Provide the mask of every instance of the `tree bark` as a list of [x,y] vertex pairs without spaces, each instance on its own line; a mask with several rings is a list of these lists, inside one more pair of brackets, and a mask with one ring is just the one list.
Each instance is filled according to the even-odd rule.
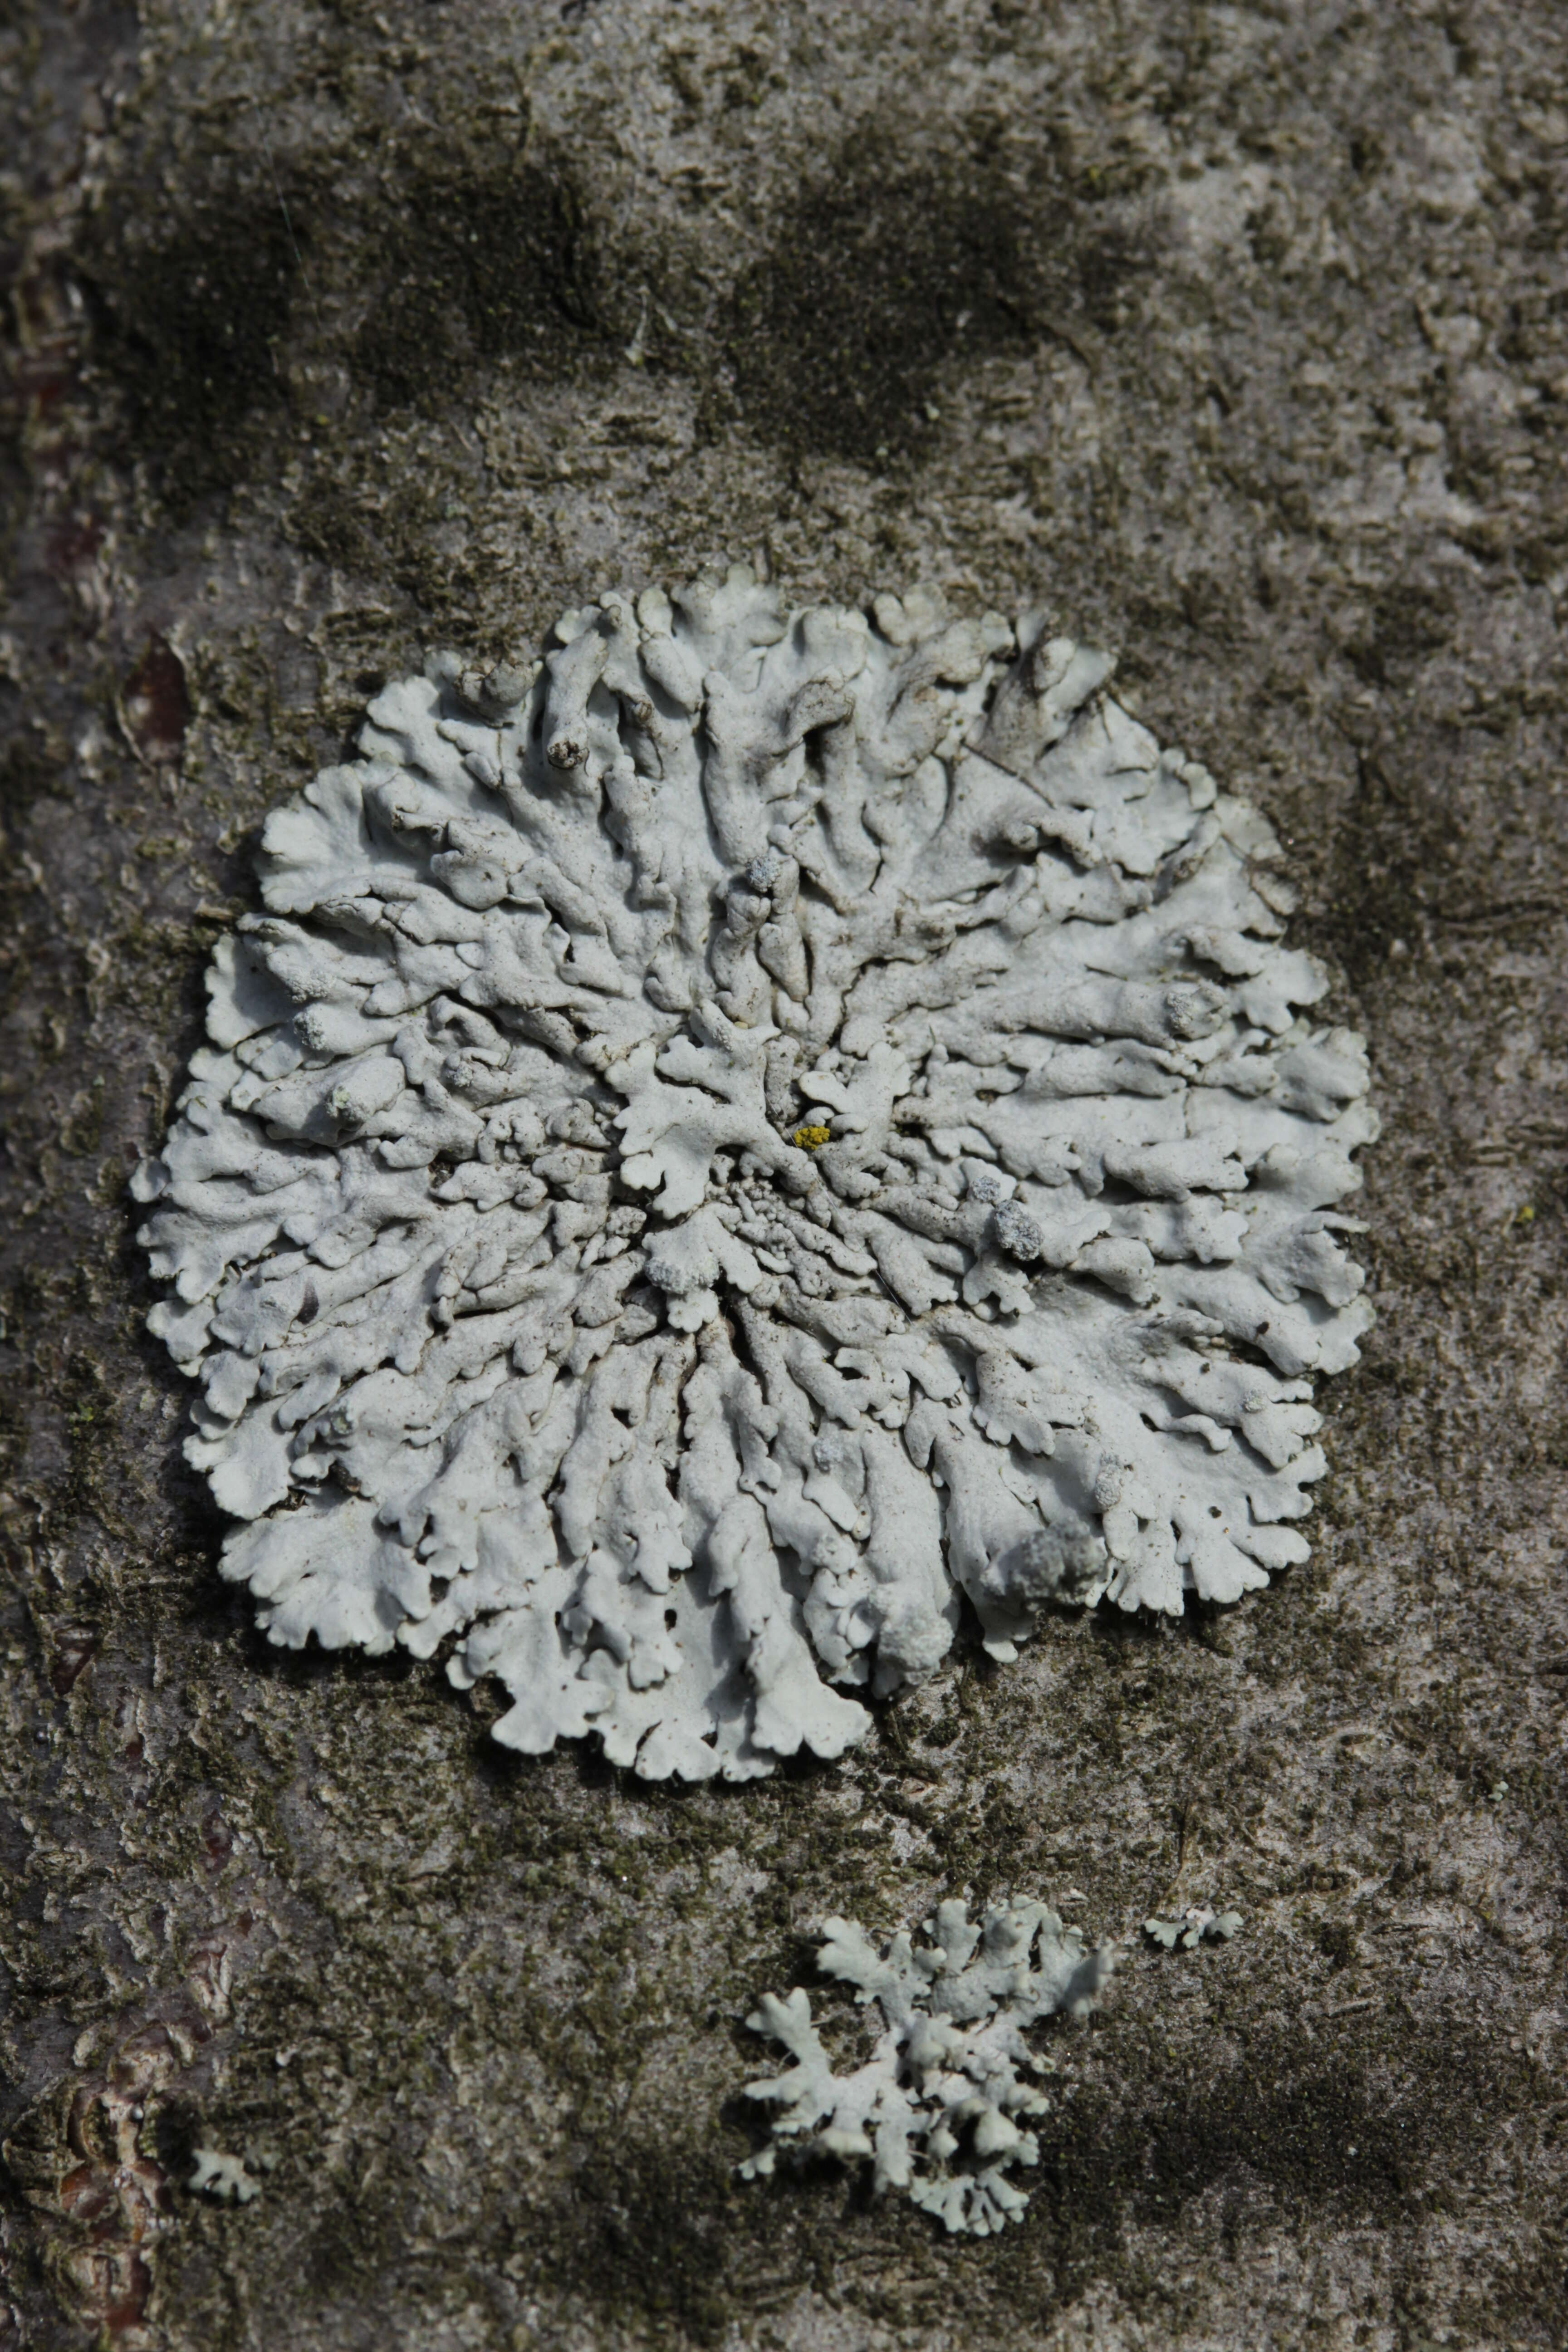
[[[763,2346],[1546,2345],[1564,2340],[1564,657],[1568,19],[1550,0],[1317,0],[1224,12],[1154,0],[802,0],[771,10],[679,0],[85,0],[0,12],[0,244],[11,289],[0,483],[6,576],[0,683],[5,1157],[3,1515],[5,2252],[0,2347]],[[1235,1610],[1168,1625],[1061,1618],[1005,1670],[969,1647],[845,1763],[737,1790],[645,1788],[577,1750],[512,1759],[434,1666],[270,1651],[214,1569],[222,1527],[179,1454],[186,1389],[152,1339],[127,1169],[158,1138],[198,1030],[205,953],[249,897],[258,821],[341,748],[369,693],[442,644],[493,659],[595,591],[743,559],[809,598],[935,581],[961,609],[1030,607],[1121,656],[1120,691],[1276,822],[1307,900],[1294,934],[1332,964],[1331,1017],[1369,1033],[1385,1132],[1366,1162],[1364,1257],[1380,1316],[1360,1368],[1325,1389],[1330,1463],[1306,1566]],[[1099,2019],[1063,2034],[1029,2216],[1002,2242],[952,2246],[907,2204],[867,2205],[841,2172],[740,2185],[753,1996],[802,1980],[813,1923],[836,1911],[888,1932],[959,1891],[1037,1893],[1130,1950]],[[1205,1899],[1245,1915],[1234,1942],[1188,1956],[1141,1946],[1144,1916]],[[228,2205],[188,2187],[198,2145],[243,2158],[261,2193]]]

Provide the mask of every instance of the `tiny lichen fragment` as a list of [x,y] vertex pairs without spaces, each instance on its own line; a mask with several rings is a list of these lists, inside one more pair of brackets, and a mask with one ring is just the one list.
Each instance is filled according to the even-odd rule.
[[1192,1906],[1176,1917],[1152,1916],[1142,1923],[1144,1934],[1165,1949],[1194,1949],[1203,1942],[1221,1942],[1232,1939],[1242,1925],[1242,1914],[1231,1909],[1217,1914],[1208,1906]]
[[1233,1602],[1308,1553],[1300,1527],[1324,1465],[1311,1382],[1352,1362],[1371,1313],[1345,1245],[1356,1149],[1376,1132],[1361,1038],[1310,1021],[1327,975],[1282,937],[1291,899],[1267,824],[1110,698],[1108,661],[1033,623],[952,618],[935,591],[800,612],[740,570],[677,593],[609,594],[560,620],[542,658],[478,671],[447,656],[377,695],[352,760],[327,769],[266,823],[258,910],[220,940],[208,973],[208,1033],[161,1154],[135,1175],[154,1273],[170,1289],[149,1320],[203,1390],[186,1454],[233,1519],[222,1572],[250,1588],[274,1643],[448,1654],[453,1681],[505,1687],[496,1738],[530,1754],[590,1732],[642,1776],[745,1780],[803,1750],[833,1759],[866,1731],[864,1704],[931,1675],[968,1599],[990,1654],[1005,1661],[1049,1608]]
[[979,1925],[969,1922],[965,1902],[949,1899],[925,1925],[925,1943],[900,1932],[880,1954],[857,1924],[837,1917],[826,1922],[818,1969],[855,1986],[860,2004],[877,2003],[884,2026],[868,2060],[848,2074],[837,2074],[812,2020],[808,1996],[798,1987],[784,2000],[765,1994],[746,2023],[782,2044],[795,2063],[783,2074],[747,2084],[745,2096],[775,2108],[770,2140],[739,2168],[747,2179],[772,2174],[781,2151],[812,2152],[870,2164],[874,2194],[899,2188],[952,2232],[985,2236],[1021,2218],[1029,2200],[1007,2174],[1038,2160],[1037,2140],[1024,2120],[1047,2113],[1050,2101],[1029,2077],[1055,2070],[1024,2038],[1027,2028],[1054,2013],[1088,2014],[1114,1966],[1110,1947],[1086,1951],[1080,1935],[1043,1905],[1029,1899],[991,1906]]
[[193,2150],[195,2168],[187,2184],[188,2189],[221,2202],[245,2204],[260,2195],[260,2184],[248,2172],[244,2158],[203,2146]]

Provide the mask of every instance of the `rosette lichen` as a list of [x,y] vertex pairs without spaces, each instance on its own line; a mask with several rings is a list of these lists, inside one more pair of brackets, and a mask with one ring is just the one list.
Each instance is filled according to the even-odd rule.
[[1111,1947],[1086,1951],[1079,1932],[1033,1899],[991,1906],[979,1925],[970,1923],[963,1900],[940,1903],[921,1944],[900,1932],[881,1954],[858,1924],[837,1917],[825,1922],[819,1971],[857,1987],[857,2000],[879,2007],[884,2027],[865,2063],[839,2076],[814,2023],[806,1993],[797,1987],[785,2000],[765,1994],[746,2023],[783,2045],[795,2062],[784,2074],[746,2084],[744,2095],[776,2110],[770,2139],[739,2168],[748,2179],[773,2174],[781,2152],[870,2160],[873,2194],[898,2187],[954,2234],[990,2235],[1023,2217],[1028,2196],[1006,2175],[1038,2160],[1038,2144],[1028,2122],[1048,2112],[1050,2100],[1029,2077],[1055,2070],[1026,2040],[1026,2029],[1051,2014],[1087,2015],[1113,1969]]
[[154,1272],[174,1286],[151,1323],[204,1389],[187,1454],[236,1519],[223,1573],[251,1587],[274,1642],[450,1652],[458,1685],[495,1676],[511,1696],[495,1736],[531,1753],[591,1730],[643,1775],[752,1777],[803,1748],[837,1756],[867,1727],[864,1705],[936,1669],[966,1597],[1000,1659],[1054,1603],[1181,1612],[1185,1593],[1229,1602],[1307,1551],[1296,1522],[1322,1468],[1310,1376],[1350,1364],[1370,1316],[1340,1238],[1354,1149],[1374,1132],[1361,1040],[1307,1022],[1326,975],[1281,938],[1291,902],[1268,825],[1109,698],[1110,662],[1024,621],[951,619],[934,593],[799,612],[742,570],[678,594],[607,595],[558,623],[542,660],[468,671],[447,656],[378,695],[352,761],[325,771],[265,826],[258,911],[219,943],[209,973],[208,1034],[161,1156],[138,1172]]

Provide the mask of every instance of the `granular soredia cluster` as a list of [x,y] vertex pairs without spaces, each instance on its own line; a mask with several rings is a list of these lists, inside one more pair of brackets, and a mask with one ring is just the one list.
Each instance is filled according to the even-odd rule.
[[648,1776],[752,1777],[803,1748],[835,1757],[868,1727],[862,1701],[931,1675],[968,1599],[991,1654],[1005,1660],[1053,1604],[1181,1612],[1185,1592],[1229,1602],[1304,1554],[1310,1483],[1324,1470],[1310,1382],[1352,1363],[1370,1315],[1342,1243],[1354,1149],[1375,1133],[1361,1040],[1310,1023],[1326,975],[1281,940],[1291,902],[1268,825],[1109,697],[1110,661],[1025,619],[952,619],[932,592],[802,612],[740,570],[677,594],[609,595],[558,622],[542,661],[468,671],[448,656],[379,694],[351,762],[326,770],[265,826],[261,899],[213,957],[207,1034],[162,1153],[137,1174],[155,1273],[174,1286],[152,1324],[204,1389],[187,1452],[234,1518],[222,1570],[250,1587],[274,1642],[449,1652],[455,1683],[498,1677],[511,1697],[494,1734],[525,1752],[594,1730],[612,1759]]

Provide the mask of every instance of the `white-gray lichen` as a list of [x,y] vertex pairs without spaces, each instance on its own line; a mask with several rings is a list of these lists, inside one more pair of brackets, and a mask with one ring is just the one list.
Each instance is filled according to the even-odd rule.
[[193,2150],[195,2168],[187,2184],[188,2189],[220,2202],[246,2204],[259,2196],[262,2185],[252,2177],[243,2158],[203,2146]]
[[1321,1469],[1310,1376],[1349,1365],[1370,1318],[1337,1206],[1360,1182],[1350,1154],[1375,1132],[1361,1039],[1309,1024],[1325,974],[1281,939],[1291,901],[1267,824],[1108,697],[1110,662],[1024,622],[951,620],[933,593],[795,613],[741,570],[677,595],[609,596],[558,623],[542,662],[477,674],[443,656],[374,701],[355,760],[325,771],[265,827],[259,912],[220,942],[209,972],[208,1032],[162,1155],[137,1174],[154,1271],[175,1288],[151,1323],[204,1389],[187,1453],[239,1528],[223,1552],[274,1642],[431,1652],[454,1636],[453,1680],[497,1676],[512,1696],[496,1737],[530,1753],[588,1730],[644,1775],[752,1777],[803,1748],[835,1757],[867,1727],[856,1688],[886,1694],[937,1667],[967,1594],[992,1654],[1005,1659],[1052,1602],[1182,1612],[1184,1592],[1230,1602],[1308,1550],[1298,1528]]
[[962,1899],[941,1903],[921,1945],[900,1932],[881,1955],[857,1924],[837,1917],[826,1922],[818,1969],[856,1986],[858,2001],[879,2006],[884,2028],[868,2060],[847,2074],[837,2075],[813,2021],[807,1994],[797,1987],[784,2000],[766,1994],[746,2023],[781,2043],[795,2062],[785,2073],[745,2084],[745,2096],[776,2108],[770,2140],[739,2168],[750,2179],[773,2173],[781,2149],[870,2161],[874,2193],[899,2187],[953,2232],[985,2236],[1021,2218],[1029,2200],[1006,2174],[1037,2162],[1037,2139],[1023,2121],[1047,2112],[1050,2100],[1026,2075],[1055,2071],[1024,2039],[1027,2028],[1054,2013],[1088,2014],[1112,1969],[1110,1947],[1086,1951],[1079,1932],[1032,1899],[991,1906],[979,1925],[971,1924]]
[[1216,1913],[1209,1906],[1190,1906],[1177,1917],[1152,1916],[1142,1921],[1143,1934],[1166,1949],[1195,1949],[1204,1942],[1225,1942],[1234,1938],[1243,1923],[1243,1915],[1233,1909]]

